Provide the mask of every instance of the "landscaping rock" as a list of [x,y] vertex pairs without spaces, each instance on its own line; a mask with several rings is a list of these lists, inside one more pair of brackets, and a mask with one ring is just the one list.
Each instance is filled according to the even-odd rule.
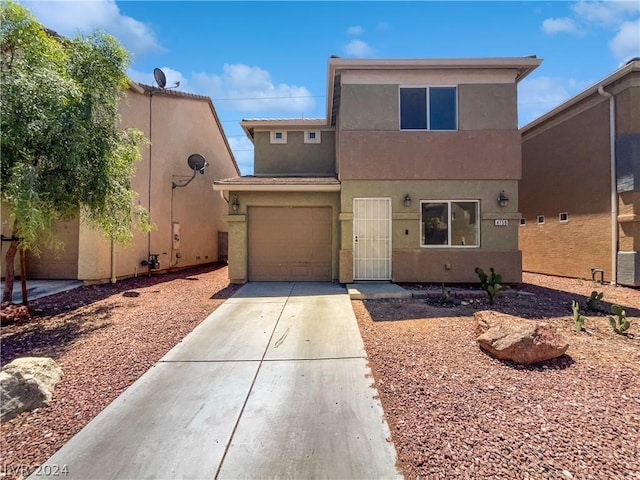
[[24,357],[15,360],[4,366],[0,372],[0,393],[2,400],[0,407],[0,421],[4,422],[27,410],[32,410],[50,402],[52,398],[55,386],[62,377],[62,370],[52,358]]
[[510,360],[520,364],[531,364],[546,361],[562,355],[567,351],[569,345],[558,331],[556,327],[548,323],[521,318],[489,311],[475,312],[477,340],[481,348],[498,358],[504,360]]

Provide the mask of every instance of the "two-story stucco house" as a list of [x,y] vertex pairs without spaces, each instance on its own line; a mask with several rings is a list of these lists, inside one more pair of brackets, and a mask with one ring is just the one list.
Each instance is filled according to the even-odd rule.
[[[150,233],[142,233],[135,230],[131,244],[123,246],[114,245],[99,231],[79,219],[56,223],[54,235],[63,242],[64,248],[56,252],[44,247],[40,256],[27,255],[27,277],[35,279],[76,279],[88,282],[99,282],[149,273],[148,262],[151,256],[158,259],[157,272],[214,262],[226,257],[226,245],[219,245],[219,236],[225,241],[227,204],[210,188],[213,180],[240,174],[210,97],[143,85],[131,81],[119,108],[122,128],[134,127],[142,131],[150,143],[141,150],[142,158],[136,165],[136,172],[131,181],[139,203],[148,210],[155,228]],[[196,173],[190,167],[187,159],[194,154],[206,159],[208,167]],[[8,206],[2,205],[2,234],[12,234]],[[4,253],[8,246],[3,244],[2,269],[4,273]]]
[[374,280],[404,282],[477,282],[474,267],[495,268],[509,282],[521,282],[521,254],[518,248],[518,184],[521,174],[521,142],[517,124],[517,83],[541,63],[536,57],[451,59],[345,59],[330,57],[328,64],[327,114],[325,119],[245,120],[241,124],[255,147],[254,175],[214,181],[214,190],[222,191],[229,202],[229,276],[235,282],[262,280],[331,280],[345,283]]

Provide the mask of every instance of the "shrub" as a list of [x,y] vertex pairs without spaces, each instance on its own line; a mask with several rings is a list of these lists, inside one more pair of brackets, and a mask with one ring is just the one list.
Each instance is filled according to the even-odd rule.
[[590,311],[598,311],[602,299],[604,295],[604,293],[602,292],[592,291],[590,298],[587,300],[586,305],[586,309]]
[[608,315],[609,321],[614,331],[618,334],[624,334],[625,331],[629,329],[631,323],[626,317],[626,313],[621,306],[617,305],[612,305],[611,310],[614,315]]
[[474,271],[478,276],[480,280],[482,288],[487,294],[489,298],[489,304],[492,305],[494,304],[494,298],[497,293],[508,288],[502,284],[502,278],[500,274],[496,274],[493,267],[490,268],[490,275],[487,275],[480,267],[476,267]]
[[572,302],[572,306],[574,325],[576,331],[579,332],[583,330],[583,326],[585,322],[586,318],[582,315],[581,315],[579,310],[580,308],[578,303],[574,300]]

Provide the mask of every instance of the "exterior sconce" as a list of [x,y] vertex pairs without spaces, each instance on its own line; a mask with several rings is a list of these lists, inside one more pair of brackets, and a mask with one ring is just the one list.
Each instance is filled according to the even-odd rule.
[[411,206],[412,200],[409,194],[408,193],[404,196],[403,203],[404,207],[408,208]]
[[500,192],[498,196],[497,201],[500,207],[505,207],[508,205],[509,199],[508,197],[503,190],[503,191]]
[[240,205],[239,200],[237,195],[235,195],[231,203],[231,207],[234,212],[237,212],[239,209]]

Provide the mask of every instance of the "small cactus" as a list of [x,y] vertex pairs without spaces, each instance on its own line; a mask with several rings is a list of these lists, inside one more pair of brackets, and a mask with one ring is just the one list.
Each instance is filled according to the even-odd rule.
[[576,331],[581,332],[586,319],[587,318],[580,314],[579,308],[579,304],[574,300],[572,302],[572,306],[574,325]]
[[508,288],[507,286],[501,285],[502,281],[502,278],[500,274],[496,274],[493,267],[490,268],[491,275],[487,275],[480,267],[476,267],[474,271],[478,276],[480,280],[482,288],[486,291],[489,297],[489,304],[492,305],[494,304],[494,298],[497,293]]
[[452,302],[449,290],[447,290],[444,283],[442,283],[441,286],[441,293],[440,302],[443,304],[448,304]]
[[613,329],[617,334],[624,334],[625,331],[629,329],[630,325],[630,321],[626,317],[626,313],[621,306],[617,305],[612,305],[611,310],[614,315],[608,315],[609,322]]
[[604,292],[598,292],[594,290],[591,294],[590,298],[587,300],[586,305],[587,310],[592,311],[598,311],[599,309],[600,303],[603,298],[604,294]]

